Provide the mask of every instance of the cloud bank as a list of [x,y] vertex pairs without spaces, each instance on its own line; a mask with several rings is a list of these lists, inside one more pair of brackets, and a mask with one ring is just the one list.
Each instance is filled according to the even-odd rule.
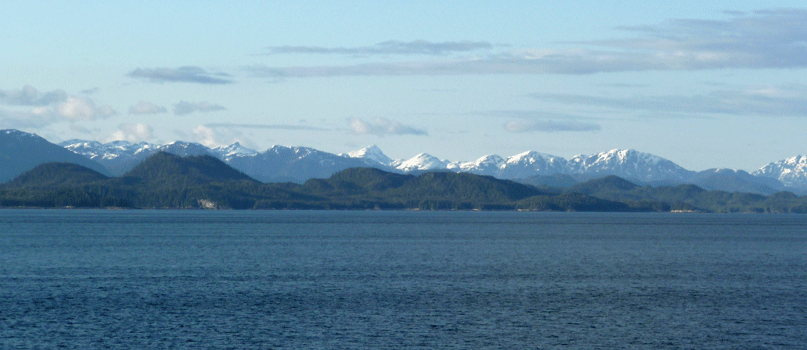
[[[655,25],[616,28],[631,35],[625,38],[597,41],[564,43],[574,47],[567,49],[523,49],[459,59],[365,63],[357,65],[276,67],[257,65],[245,68],[254,76],[272,78],[347,76],[499,74],[587,74],[611,72],[662,70],[695,70],[737,68],[741,69],[786,68],[807,68],[807,10],[795,10],[759,11],[750,15],[736,16],[723,20],[674,19]],[[416,47],[407,48],[407,43],[394,42],[389,48],[373,46],[357,48],[277,47],[275,53],[334,53],[353,54],[383,52],[417,52]],[[435,53],[464,52],[458,49],[433,49]]]
[[190,66],[175,68],[138,68],[128,73],[130,77],[147,79],[153,82],[163,83],[166,82],[180,82],[206,84],[225,84],[232,83],[232,80],[223,78],[228,75],[221,73],[210,73],[200,67]]

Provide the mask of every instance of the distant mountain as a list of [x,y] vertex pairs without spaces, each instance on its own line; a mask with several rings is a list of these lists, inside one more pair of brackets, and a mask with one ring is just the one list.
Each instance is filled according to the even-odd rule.
[[728,192],[739,192],[756,193],[768,195],[785,190],[785,186],[775,178],[759,177],[754,176],[742,170],[720,169],[710,169],[696,173],[688,182],[707,190],[716,190]]
[[552,175],[537,175],[533,176],[523,179],[516,179],[515,181],[522,183],[527,184],[538,187],[548,187],[560,189],[568,188],[578,183],[576,180],[569,175],[557,173]]
[[9,181],[41,164],[52,162],[63,162],[77,164],[91,169],[102,174],[108,174],[107,170],[99,164],[52,143],[36,135],[12,129],[0,130],[0,183]]

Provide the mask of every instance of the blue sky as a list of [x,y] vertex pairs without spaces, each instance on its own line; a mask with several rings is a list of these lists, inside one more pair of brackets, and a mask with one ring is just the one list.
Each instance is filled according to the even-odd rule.
[[423,151],[448,160],[473,160],[489,153],[507,157],[530,149],[568,158],[575,155],[630,148],[664,157],[694,171],[718,166],[751,171],[767,163],[806,153],[807,113],[807,8],[799,1],[695,1],[662,2],[632,1],[523,2],[441,1],[422,2],[402,1],[278,2],[256,1],[148,1],[126,2],[92,1],[14,1],[4,4],[0,20],[0,68],[0,127],[36,133],[54,142],[72,139],[163,143],[181,139],[214,146],[238,142],[261,151],[274,145],[305,146],[339,154],[375,144],[392,158],[409,158]]

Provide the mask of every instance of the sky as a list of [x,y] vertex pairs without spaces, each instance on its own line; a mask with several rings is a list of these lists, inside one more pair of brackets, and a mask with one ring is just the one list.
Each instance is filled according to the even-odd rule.
[[728,168],[752,171],[768,163],[807,153],[807,8],[802,1],[626,1],[200,1],[14,1],[4,2],[0,20],[0,129],[16,129],[37,134],[55,143],[72,139],[164,143],[181,140],[213,147],[238,143],[261,152],[275,145],[310,147],[332,153],[345,153],[376,144],[391,158],[408,159],[421,152],[452,161],[471,161],[491,153],[506,157],[530,150],[568,158],[616,149],[633,149],[666,158],[688,169]]

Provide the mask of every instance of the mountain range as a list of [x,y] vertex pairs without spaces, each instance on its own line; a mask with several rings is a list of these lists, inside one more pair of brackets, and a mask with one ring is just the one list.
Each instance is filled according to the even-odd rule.
[[701,212],[740,213],[807,213],[807,196],[799,197],[789,192],[780,192],[766,196],[759,194],[705,190],[695,185],[641,186],[613,175],[577,183],[565,189],[540,187],[466,172],[432,171],[417,175],[393,173],[370,167],[356,167],[343,170],[325,179],[316,178],[307,180],[304,184],[288,183],[261,183],[210,155],[181,157],[165,152],[157,152],[120,177],[110,177],[76,164],[52,162],[39,165],[11,181],[0,185],[0,208],[111,208],[176,209],[284,209],[357,210],[469,210],[572,211],[617,212]]
[[651,154],[632,150],[615,150],[587,155],[580,155],[567,159],[557,156],[531,151],[504,158],[497,155],[486,155],[474,161],[450,161],[421,153],[409,159],[390,159],[375,145],[345,154],[335,154],[304,147],[274,146],[262,152],[247,148],[237,143],[227,146],[211,148],[195,143],[178,141],[162,145],[121,141],[102,143],[96,141],[70,140],[56,145],[36,135],[16,130],[0,130],[0,183],[9,181],[40,164],[56,161],[78,164],[110,176],[121,176],[155,153],[164,152],[180,156],[211,155],[259,182],[287,182],[302,183],[311,178],[325,178],[348,168],[367,167],[395,173],[454,172],[484,175],[536,185],[568,187],[580,182],[612,175],[640,184],[654,186],[684,184],[694,184],[707,190],[769,194],[785,190],[800,194],[807,194],[807,157],[799,156],[770,163],[751,173],[740,170],[712,169],[698,172],[687,170],[671,161]]

